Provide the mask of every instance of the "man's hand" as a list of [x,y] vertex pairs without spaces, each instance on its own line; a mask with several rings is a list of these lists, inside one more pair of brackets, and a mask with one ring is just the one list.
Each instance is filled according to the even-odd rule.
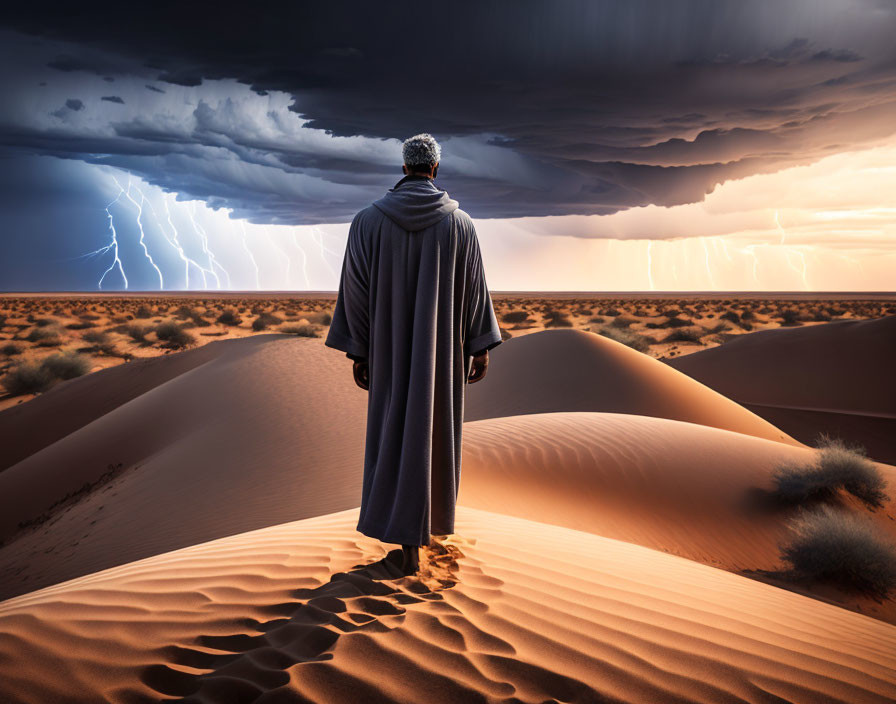
[[488,351],[487,350],[473,357],[471,369],[468,379],[468,383],[476,383],[485,377],[489,361]]
[[365,390],[369,390],[369,363],[366,361],[354,361],[353,366],[353,374],[355,382],[359,387]]

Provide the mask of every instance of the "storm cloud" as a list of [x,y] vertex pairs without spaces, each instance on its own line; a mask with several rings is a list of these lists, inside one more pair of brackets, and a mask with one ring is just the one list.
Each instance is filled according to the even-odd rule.
[[[514,2],[457,4],[381,3],[255,3],[230,11],[211,3],[141,6],[89,2],[77,13],[51,13],[26,6],[2,11],[5,101],[0,111],[0,147],[9,154],[41,154],[119,167],[184,198],[198,198],[257,223],[305,224],[345,222],[400,178],[400,140],[421,130],[434,134],[444,147],[438,181],[476,218],[608,214],[640,206],[673,206],[702,201],[719,183],[818,161],[827,156],[877,144],[896,133],[896,5],[883,1],[629,2]],[[113,78],[116,96],[107,95]]]

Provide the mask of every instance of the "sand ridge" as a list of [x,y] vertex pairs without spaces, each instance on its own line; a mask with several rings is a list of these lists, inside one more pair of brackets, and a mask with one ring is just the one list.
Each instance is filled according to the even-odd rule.
[[81,699],[117,702],[179,698],[193,702],[266,701],[356,702],[561,701],[766,702],[778,697],[794,702],[887,702],[896,697],[896,627],[691,561],[587,533],[460,506],[456,533],[435,543],[424,556],[424,565],[440,573],[441,581],[394,576],[383,545],[355,533],[356,509],[271,527],[167,553],[33,592],[0,604],[0,697],[17,703],[57,701],[77,690]]

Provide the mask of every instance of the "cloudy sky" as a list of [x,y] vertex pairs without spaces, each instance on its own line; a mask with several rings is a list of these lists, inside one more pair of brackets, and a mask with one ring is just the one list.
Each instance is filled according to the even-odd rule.
[[401,178],[400,140],[426,130],[443,144],[438,181],[475,220],[492,290],[894,290],[896,249],[896,3],[889,0],[630,0],[626,2],[329,2],[324,3],[156,4],[88,3],[53,11],[33,3],[0,14],[0,290],[336,289],[349,220]]

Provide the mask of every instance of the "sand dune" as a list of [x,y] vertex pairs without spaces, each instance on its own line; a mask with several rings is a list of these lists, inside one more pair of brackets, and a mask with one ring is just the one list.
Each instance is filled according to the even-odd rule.
[[[574,412],[525,415],[471,422],[465,426],[463,470],[458,500],[463,505],[585,531],[650,547],[731,571],[780,570],[779,546],[788,539],[787,521],[794,513],[770,502],[774,468],[782,462],[811,463],[813,450],[679,421],[624,414]],[[896,624],[896,602],[843,596],[819,584],[806,592]],[[844,506],[866,517],[896,544],[896,501],[891,500],[881,509],[871,513],[852,497],[844,497]],[[877,465],[892,487],[896,484],[896,466]]]
[[896,627],[754,581],[656,551],[578,531],[461,507],[456,533],[426,551],[422,579],[397,578],[384,561],[384,546],[354,532],[356,510],[281,525],[179,550],[38,591],[0,604],[0,700],[40,703],[65,700],[76,690],[82,701],[132,702],[178,696],[192,702],[273,701],[413,703],[591,701],[646,702],[889,702],[896,698]]
[[62,383],[26,403],[8,408],[0,413],[0,470],[5,469],[110,412],[116,408],[164,383],[233,350],[217,341],[202,347],[172,355],[134,361]]
[[685,421],[729,430],[798,446],[802,445],[762,419],[721,395],[657,360],[599,335],[579,330],[566,329],[539,332],[511,339],[492,350],[488,374],[483,381],[469,387],[465,404],[465,421],[473,421],[488,418],[562,411],[589,411],[639,414]]
[[670,366],[683,372],[768,419],[802,440],[809,443],[821,430],[865,444],[872,456],[883,461],[896,462],[896,364],[896,315],[872,320],[840,321],[804,327],[767,330],[740,336],[721,346],[687,355],[667,362]]
[[[314,340],[283,335],[266,335],[228,341],[206,362],[140,394],[0,473],[0,558],[0,598],[114,565],[235,533],[359,506],[367,394],[352,383],[349,361]],[[71,393],[48,394],[68,405],[83,382],[93,394],[104,377],[112,377],[111,393],[127,381],[115,375],[121,371],[141,372],[146,368],[126,365],[71,382]],[[63,497],[97,481],[111,464],[122,463],[122,473],[50,509]],[[18,522],[44,519],[44,523],[19,530]]]
[[[47,418],[74,413],[80,398],[90,395],[78,429],[51,443],[52,433],[31,433],[36,452],[0,473],[0,599],[104,568],[235,533],[354,507],[360,503],[367,395],[352,382],[348,360],[313,339],[274,334],[222,341],[146,364],[134,362],[73,380],[38,399]],[[467,418],[488,403],[496,413],[508,403],[530,411],[547,402],[560,408],[593,405],[620,412],[678,416],[777,439],[777,431],[735,404],[663,364],[599,336],[579,331],[548,331],[504,343],[511,353],[496,358],[485,381],[471,386]],[[509,376],[549,367],[554,352],[565,356],[564,377],[549,374],[519,388],[511,387]],[[24,407],[0,414],[0,427],[10,436],[38,419]]]

